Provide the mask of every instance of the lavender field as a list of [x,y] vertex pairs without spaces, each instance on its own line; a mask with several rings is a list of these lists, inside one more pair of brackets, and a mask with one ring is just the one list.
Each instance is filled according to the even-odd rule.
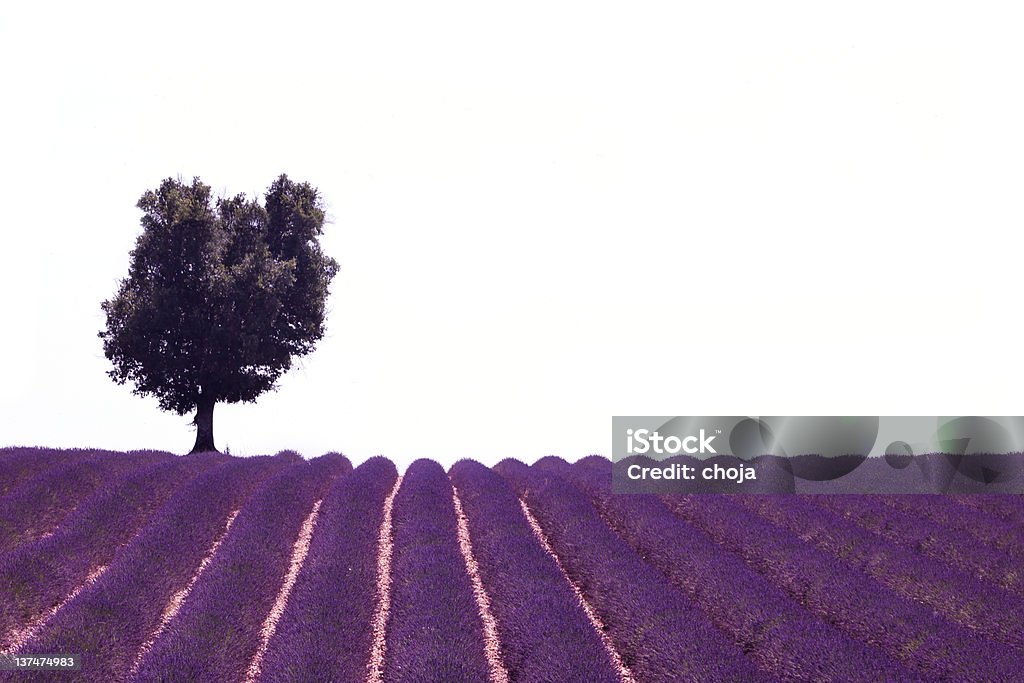
[[80,671],[0,671],[0,681],[187,682],[226,683],[340,681],[510,682],[829,681],[1019,681],[1024,652],[1024,498],[1010,495],[866,495],[768,496],[612,494],[610,461],[592,456],[573,464],[551,457],[530,465],[509,459],[492,468],[464,459],[446,471],[435,461],[419,460],[402,472],[381,456],[354,466],[339,453],[306,460],[292,452],[243,459],[209,452],[180,457],[166,453],[6,448],[0,451],[0,654],[81,654]]

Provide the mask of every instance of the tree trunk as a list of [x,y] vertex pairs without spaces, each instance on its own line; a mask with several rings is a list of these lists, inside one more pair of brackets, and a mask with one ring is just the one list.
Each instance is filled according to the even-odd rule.
[[214,443],[213,420],[213,414],[215,399],[202,391],[198,402],[194,424],[196,428],[196,440],[191,453],[211,451],[217,451]]

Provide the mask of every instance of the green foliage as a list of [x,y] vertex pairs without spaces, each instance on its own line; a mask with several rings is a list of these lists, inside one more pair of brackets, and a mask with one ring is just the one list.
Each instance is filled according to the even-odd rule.
[[263,202],[240,195],[212,200],[210,188],[195,178],[190,185],[174,179],[165,179],[157,190],[144,193],[137,205],[143,212],[142,231],[132,252],[128,277],[122,280],[115,297],[102,303],[107,328],[100,332],[106,357],[114,364],[108,374],[121,385],[130,380],[136,394],[156,396],[162,408],[182,415],[196,408],[202,396],[208,403],[250,401],[269,389],[290,366],[293,357],[308,354],[324,334],[325,300],[339,264],[321,251],[319,240],[325,216],[317,190],[307,183],[295,183],[282,174],[269,188]]

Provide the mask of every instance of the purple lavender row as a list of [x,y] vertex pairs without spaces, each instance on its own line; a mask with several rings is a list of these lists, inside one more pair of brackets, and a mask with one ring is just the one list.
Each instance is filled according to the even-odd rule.
[[640,680],[651,683],[685,681],[757,681],[774,679],[756,669],[730,638],[720,631],[659,572],[641,559],[632,548],[606,526],[586,496],[575,487],[553,474],[531,469],[516,460],[504,460],[494,468],[515,488],[539,523],[571,579],[578,585],[599,616],[625,665]]
[[387,622],[383,680],[389,683],[432,681],[489,681],[489,666],[485,654],[484,634],[470,579],[457,541],[457,521],[453,503],[451,483],[442,467],[434,461],[420,459],[409,466],[394,502],[393,521],[393,553],[390,614]]
[[122,478],[138,468],[157,462],[166,462],[171,456],[165,453],[143,452],[132,454],[81,451],[63,459],[58,464],[16,487],[0,499],[0,552],[11,550],[20,544],[37,539],[53,530],[65,516],[101,487]]
[[[102,683],[124,679],[140,649],[160,625],[166,607],[176,593],[186,587],[209,549],[223,533],[230,515],[240,507],[259,483],[286,465],[296,462],[293,458],[260,457],[256,458],[235,458],[200,475],[188,483],[161,508],[133,541],[118,552],[106,572],[55,615],[39,634],[23,646],[20,651],[35,653],[82,653],[84,665],[75,680]],[[0,672],[0,681],[52,680],[44,673]]]
[[1024,496],[1008,494],[977,494],[971,495],[950,496],[951,499],[963,505],[1001,518],[1009,522],[1017,524],[1024,524]]
[[836,495],[818,495],[808,499],[813,502],[845,518],[891,543],[949,564],[957,569],[999,586],[1024,598],[1024,579],[1021,575],[1021,559],[1004,551],[982,545],[965,533],[948,528],[919,514],[886,505],[876,496]]
[[126,452],[76,448],[63,449],[17,447],[0,448],[0,496],[4,495],[18,485],[56,466],[69,461],[78,461],[98,457],[126,457],[130,458],[142,456],[171,459],[176,456],[168,452],[139,450]]
[[845,564],[860,569],[894,591],[908,598],[928,605],[951,620],[975,631],[1018,648],[1024,648],[1024,600],[945,564],[928,560],[920,554],[880,539],[870,532],[847,520],[800,497],[794,496],[744,496],[743,500],[746,505],[781,526],[811,541],[818,548],[842,558]]
[[989,546],[1000,550],[1009,554],[1019,562],[1024,564],[1024,524],[1007,520],[980,510],[961,504],[945,495],[935,495],[924,497],[895,495],[882,497],[880,500],[887,505],[919,515],[943,525],[957,532],[963,533]]
[[842,560],[817,548],[733,501],[768,497],[707,495],[665,496],[661,498],[678,515],[709,534],[715,541],[743,558],[745,562],[783,589],[806,608],[862,641],[879,647],[922,674],[940,680],[963,680],[986,681],[1012,680],[1018,654],[1006,645],[992,641],[937,616],[930,608],[902,597]]
[[498,474],[474,461],[464,460],[454,464],[449,473],[456,488],[466,515],[474,554],[497,624],[502,656],[512,682],[585,680],[594,683],[617,683],[621,678],[582,606],[558,566],[541,545],[521,510],[518,496]]
[[53,535],[21,546],[0,558],[0,616],[0,650],[6,649],[11,634],[30,625],[82,584],[97,567],[108,565],[118,548],[129,541],[151,515],[189,479],[225,460],[204,455],[187,457],[146,466],[119,483],[103,488],[67,517]]
[[799,605],[792,598],[695,527],[673,514],[662,502],[652,495],[613,495],[611,462],[603,458],[589,458],[573,467],[559,459],[545,458],[533,466],[563,476],[588,494],[608,523],[648,562],[686,592],[720,629],[730,634],[747,655],[764,670],[786,680],[846,681],[922,680],[882,650],[856,640]]
[[378,456],[365,461],[349,475],[337,481],[324,498],[307,557],[263,659],[259,681],[279,683],[303,683],[316,680],[358,683],[365,681],[373,638],[372,626],[377,578],[377,546],[385,499],[392,489],[397,478],[395,466],[388,460]]
[[29,448],[7,448],[0,450],[0,496],[5,495],[17,485],[42,473],[49,468],[58,464],[70,456],[83,451],[65,451],[53,449]]
[[260,486],[241,510],[229,534],[208,567],[193,587],[180,611],[142,660],[131,680],[140,682],[162,680],[220,683],[241,681],[260,643],[261,628],[275,601],[290,563],[294,544],[315,503],[336,477],[352,469],[347,460],[330,458],[294,464],[284,469]]

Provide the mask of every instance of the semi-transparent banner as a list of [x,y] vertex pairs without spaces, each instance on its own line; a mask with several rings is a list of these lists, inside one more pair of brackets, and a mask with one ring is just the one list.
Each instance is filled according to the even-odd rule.
[[963,493],[1024,493],[1024,417],[836,416],[716,416],[712,417],[613,416],[613,486],[616,493]]

